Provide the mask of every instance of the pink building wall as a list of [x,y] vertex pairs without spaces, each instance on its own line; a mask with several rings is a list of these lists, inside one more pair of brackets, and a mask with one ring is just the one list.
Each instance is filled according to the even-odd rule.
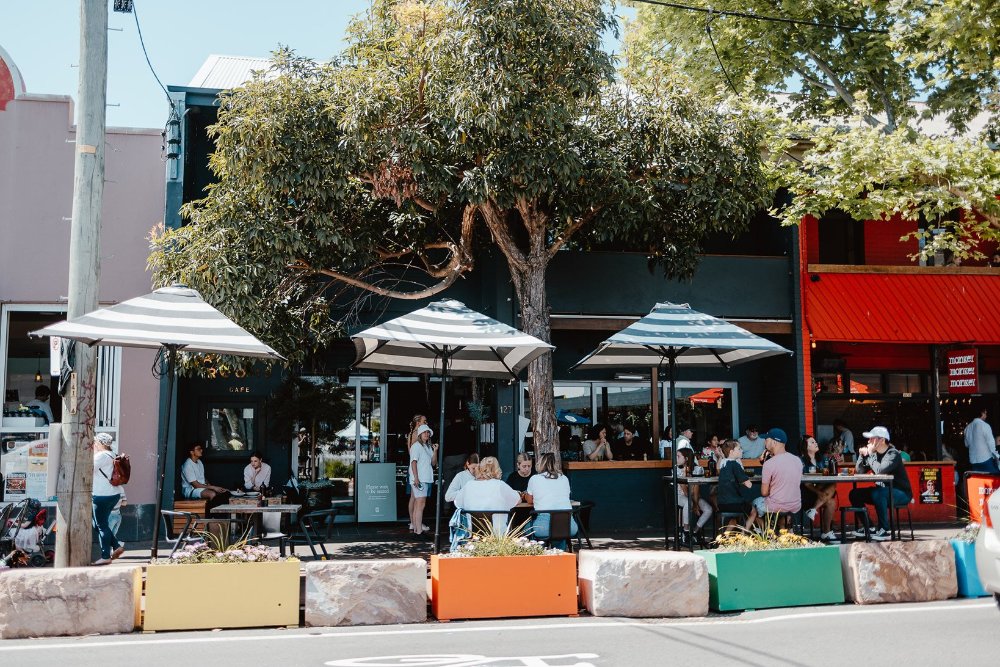
[[[68,262],[73,183],[74,151],[73,103],[70,97],[22,93],[0,106],[0,302],[64,304],[68,288]],[[148,231],[162,220],[164,197],[164,164],[161,160],[161,138],[159,129],[108,128],[105,156],[106,168],[101,239],[101,268],[99,298],[102,303],[113,303],[149,292],[152,284],[146,266]],[[155,352],[143,350],[124,350],[121,369],[120,448],[131,456],[133,474],[127,489],[130,504],[153,502],[155,493],[155,459],[158,417],[159,382],[150,374]]]

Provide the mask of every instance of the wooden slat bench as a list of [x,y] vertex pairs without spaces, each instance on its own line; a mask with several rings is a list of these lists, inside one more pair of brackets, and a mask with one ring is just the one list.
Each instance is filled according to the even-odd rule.
[[[181,512],[188,512],[193,514],[197,517],[205,518],[206,514],[206,500],[200,499],[183,499],[174,501],[174,510]],[[173,521],[173,531],[176,533],[182,529],[185,523],[183,518],[175,517]]]

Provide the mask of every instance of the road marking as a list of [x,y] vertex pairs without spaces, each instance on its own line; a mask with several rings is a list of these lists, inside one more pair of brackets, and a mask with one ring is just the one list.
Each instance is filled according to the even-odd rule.
[[590,620],[518,625],[489,624],[483,625],[434,624],[429,626],[403,627],[383,626],[377,629],[339,631],[329,628],[318,631],[305,628],[298,631],[252,635],[170,638],[142,636],[116,641],[105,640],[93,641],[83,638],[61,643],[28,643],[12,646],[0,641],[0,652],[60,650],[77,648],[112,647],[240,642],[262,642],[367,637],[391,635],[406,635],[480,633],[568,630],[616,629],[626,627],[657,628],[692,627],[766,624],[791,620],[851,616],[962,611],[992,609],[996,606],[994,602],[949,601],[944,603],[921,603],[865,607],[832,608],[826,611],[791,613],[748,619],[707,618],[678,620],[668,619],[652,619],[645,621]]

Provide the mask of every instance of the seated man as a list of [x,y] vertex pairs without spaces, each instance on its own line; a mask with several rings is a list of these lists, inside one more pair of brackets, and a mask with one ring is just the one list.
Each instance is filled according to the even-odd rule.
[[243,484],[244,490],[251,491],[260,491],[262,487],[270,487],[271,469],[270,465],[263,462],[260,454],[253,454],[250,458],[250,463],[245,467],[243,477]]
[[[753,508],[758,515],[786,512],[798,512],[801,508],[801,495],[802,463],[798,457],[786,451],[787,436],[781,428],[773,428],[763,435],[765,450],[770,456],[763,464],[761,487],[761,496],[753,500]],[[751,516],[746,528],[749,528],[755,517]]]
[[[896,507],[905,506],[912,498],[912,491],[903,460],[898,450],[889,443],[889,432],[884,426],[877,426],[862,435],[868,439],[868,445],[859,449],[856,470],[860,475],[869,472],[876,474],[893,474],[893,502]],[[871,539],[882,542],[891,538],[889,519],[889,491],[883,482],[877,482],[875,487],[853,489],[849,494],[851,506],[862,507],[869,504],[875,507],[878,520],[878,529],[871,534]],[[858,530],[853,533],[855,537],[864,537],[864,530]]]
[[189,455],[181,467],[181,475],[182,491],[185,498],[192,499],[206,499],[206,508],[221,504],[228,493],[227,489],[206,483],[204,465],[201,459],[203,455],[203,446],[196,443],[189,448]]

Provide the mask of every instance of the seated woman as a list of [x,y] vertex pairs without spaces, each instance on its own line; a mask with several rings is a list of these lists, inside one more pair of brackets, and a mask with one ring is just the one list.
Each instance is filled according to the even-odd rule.
[[[806,518],[811,522],[815,520],[817,516],[821,511],[821,539],[827,542],[838,542],[836,532],[832,529],[833,518],[838,506],[836,495],[836,484],[818,484],[803,481],[803,506],[811,507],[805,513]],[[805,434],[800,443],[801,458],[803,462],[803,473],[822,473],[827,471],[829,464],[828,457],[820,452],[820,448],[815,438],[809,434]]]
[[453,478],[446,491],[445,496],[445,500],[449,502],[454,502],[459,491],[469,482],[475,479],[479,464],[479,455],[476,453],[471,453],[466,457],[462,470]]
[[[700,497],[700,492],[697,484],[688,485],[684,484],[678,484],[677,493],[677,506],[681,508],[683,531],[681,537],[682,545],[689,546],[695,538],[700,544],[704,545],[704,540],[699,533],[712,516],[712,505]],[[690,477],[696,461],[694,451],[689,447],[679,449],[676,453],[677,463],[683,472],[683,476]],[[698,517],[694,534],[690,527],[690,515],[692,511]]]
[[271,468],[268,464],[263,462],[261,456],[257,454],[251,455],[249,464],[244,468],[243,475],[243,488],[247,491],[260,491],[262,487],[270,487]]
[[508,511],[520,502],[521,496],[501,479],[502,472],[496,457],[485,457],[480,461],[476,474],[476,479],[467,482],[457,494],[454,500],[456,507],[467,512],[476,511],[498,510],[504,513],[493,514],[493,534],[503,534],[507,531]]
[[614,458],[610,443],[607,439],[607,427],[602,424],[595,424],[588,435],[588,439],[583,444],[583,452],[584,460],[594,461],[609,460],[613,460]]
[[[729,513],[743,513],[751,517],[751,523],[755,517],[755,511],[752,507],[752,501],[757,495],[754,491],[749,476],[744,469],[741,460],[744,451],[737,440],[727,440],[721,446],[721,451],[725,457],[720,464],[717,498],[719,512]],[[730,525],[735,525],[734,520],[730,520]]]
[[506,482],[508,486],[522,494],[527,491],[529,481],[533,474],[532,467],[532,459],[526,452],[522,452],[517,455],[516,462],[516,469],[507,477]]
[[[536,512],[543,512],[547,510],[570,510],[572,506],[570,495],[570,485],[567,477],[561,473],[557,466],[554,453],[542,453],[537,466],[538,474],[529,479],[526,500],[532,503]],[[534,520],[532,530],[535,538],[546,540],[550,535],[551,514],[539,513]],[[567,551],[566,540],[557,540],[552,543],[552,547]],[[575,536],[578,529],[575,520],[570,516],[570,535]]]

